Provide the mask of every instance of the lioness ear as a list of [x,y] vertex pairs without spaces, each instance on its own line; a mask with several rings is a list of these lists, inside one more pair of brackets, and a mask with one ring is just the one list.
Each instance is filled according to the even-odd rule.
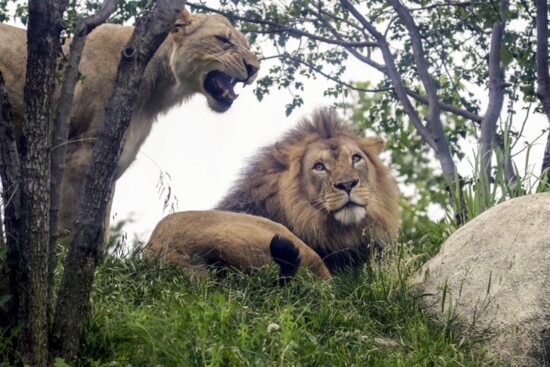
[[370,151],[378,155],[381,153],[385,146],[385,144],[384,140],[380,137],[368,137],[363,139],[362,139],[360,143],[362,149]]
[[180,16],[174,25],[171,32],[172,34],[181,33],[187,33],[185,34],[191,33],[194,29],[198,27],[198,23],[189,12],[188,10],[184,8],[181,13]]

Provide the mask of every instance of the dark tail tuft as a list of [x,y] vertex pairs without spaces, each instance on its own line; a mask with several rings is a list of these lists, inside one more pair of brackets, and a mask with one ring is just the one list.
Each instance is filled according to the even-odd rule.
[[273,259],[280,267],[280,273],[279,284],[283,285],[291,278],[296,274],[299,268],[301,261],[299,250],[295,244],[290,240],[276,234],[272,239],[270,245],[270,252]]

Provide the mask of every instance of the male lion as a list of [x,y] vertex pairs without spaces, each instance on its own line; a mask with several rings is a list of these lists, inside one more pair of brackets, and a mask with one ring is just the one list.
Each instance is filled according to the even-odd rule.
[[352,128],[328,109],[320,109],[313,114],[312,119],[303,119],[296,128],[290,131],[279,141],[262,149],[244,172],[230,192],[215,209],[247,213],[268,218],[284,225],[319,254],[331,271],[347,265],[357,265],[368,261],[373,246],[381,247],[396,236],[400,216],[397,198],[397,188],[389,172],[378,157],[384,146],[383,140],[378,137],[359,137]]
[[[233,88],[238,81],[247,84],[253,83],[259,69],[259,61],[250,51],[245,37],[231,25],[227,19],[220,15],[191,14],[184,10],[167,38],[155,54],[146,68],[140,88],[139,95],[125,139],[116,174],[117,180],[132,163],[158,116],[197,93],[204,94],[212,111],[223,112],[227,111],[237,97]],[[59,216],[60,228],[70,229],[75,215],[75,206],[80,200],[82,186],[91,158],[93,144],[103,123],[104,109],[110,95],[122,49],[130,38],[133,28],[108,24],[96,28],[88,37],[79,68],[84,80],[76,86],[71,120],[65,172],[62,183],[62,198]],[[12,108],[16,131],[20,131],[23,119],[23,90],[25,78],[26,54],[26,31],[0,23],[0,69],[3,73]]]
[[[373,248],[380,248],[395,237],[399,220],[396,184],[378,157],[385,143],[378,137],[363,138],[357,135],[352,128],[327,108],[315,112],[311,120],[305,119],[278,142],[264,148],[254,158],[230,192],[213,211],[176,213],[165,218],[157,225],[149,242],[149,249],[164,254],[163,258],[185,267],[221,263],[245,270],[267,264],[273,259],[281,267],[281,276],[292,276],[295,271],[289,271],[283,267],[298,268],[302,259],[316,275],[327,273],[348,265],[358,265],[367,261]],[[316,252],[304,251],[302,241]],[[318,265],[322,260],[328,269]],[[280,241],[283,237],[290,241]],[[314,270],[309,264],[315,264]]]

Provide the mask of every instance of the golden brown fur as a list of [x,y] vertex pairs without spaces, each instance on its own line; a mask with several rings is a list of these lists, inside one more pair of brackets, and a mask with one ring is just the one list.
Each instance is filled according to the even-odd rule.
[[[237,213],[218,211],[191,211],[175,213],[167,216],[160,221],[153,232],[145,251],[145,256],[159,256],[161,260],[175,263],[183,268],[187,275],[192,279],[206,271],[206,265],[220,265],[232,267],[248,272],[270,263],[274,260],[283,268],[288,267],[289,271],[281,270],[282,277],[292,276],[301,264],[323,279],[330,279],[330,273],[318,255],[286,228],[282,225],[261,217]],[[275,235],[290,241],[289,248],[281,248],[278,252],[273,249]],[[297,253],[286,256],[293,251]],[[281,257],[277,254],[282,252]]]
[[[225,17],[218,15],[190,14],[184,11],[170,34],[153,57],[146,70],[139,92],[139,96],[125,140],[122,154],[118,163],[117,178],[121,176],[135,158],[158,116],[195,94],[200,93],[205,96],[209,105],[214,111],[225,112],[236,98],[233,88],[236,82],[252,83],[259,68],[259,61],[249,50],[245,37],[233,27]],[[79,70],[85,78],[76,88],[71,121],[65,174],[62,185],[62,200],[59,218],[61,227],[71,229],[76,206],[80,199],[81,187],[90,162],[93,143],[103,123],[104,108],[110,95],[121,51],[132,33],[133,28],[106,24],[99,27],[88,36]],[[21,126],[23,119],[23,89],[25,78],[26,52],[26,31],[0,23],[0,69],[3,73],[13,111],[15,127]]]
[[384,145],[383,139],[376,137],[363,138],[357,135],[353,129],[327,108],[314,112],[311,119],[303,119],[296,128],[288,133],[278,142],[261,150],[226,197],[215,209],[247,213],[268,218],[285,226],[319,254],[331,271],[346,265],[363,263],[368,260],[373,245],[383,246],[396,235],[399,219],[399,214],[396,185],[379,157]]

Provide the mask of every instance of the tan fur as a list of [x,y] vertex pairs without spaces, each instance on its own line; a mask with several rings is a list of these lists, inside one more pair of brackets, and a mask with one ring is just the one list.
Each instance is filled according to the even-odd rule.
[[237,213],[218,211],[192,211],[175,213],[167,216],[160,221],[153,232],[145,252],[146,256],[159,256],[161,260],[175,263],[182,267],[188,276],[193,279],[207,271],[205,265],[223,265],[249,272],[273,262],[270,252],[270,242],[276,234],[292,241],[298,250],[301,264],[318,276],[325,280],[331,277],[329,272],[318,255],[286,228],[282,225],[261,217]]
[[396,185],[387,169],[378,157],[385,144],[380,137],[361,137],[348,125],[327,108],[314,112],[311,120],[305,119],[293,130],[289,132],[278,142],[261,150],[256,156],[227,196],[215,209],[241,212],[266,217],[285,226],[319,254],[331,271],[343,266],[360,264],[367,261],[374,245],[381,247],[395,237],[399,222],[398,196]]
[[[189,14],[185,9],[172,31],[153,57],[146,69],[139,93],[139,97],[124,142],[122,154],[118,163],[117,178],[121,176],[135,158],[158,116],[197,93],[203,94],[214,111],[223,112],[227,110],[236,96],[228,85],[234,80],[249,84],[256,78],[260,62],[249,50],[245,37],[233,27],[225,17],[219,15]],[[88,36],[79,70],[85,79],[76,86],[70,129],[66,170],[62,185],[62,200],[59,218],[61,228],[71,228],[76,206],[79,201],[83,181],[90,162],[93,143],[103,123],[104,109],[110,94],[121,52],[134,28],[106,24],[99,27]],[[23,119],[23,89],[25,78],[26,52],[26,31],[0,23],[0,69],[3,73],[12,107],[16,129],[21,126]],[[212,89],[212,78],[210,78],[210,91],[206,89],[208,73],[216,70],[224,74],[223,80],[218,73],[218,84],[224,88]],[[228,90],[222,97],[221,90]]]

